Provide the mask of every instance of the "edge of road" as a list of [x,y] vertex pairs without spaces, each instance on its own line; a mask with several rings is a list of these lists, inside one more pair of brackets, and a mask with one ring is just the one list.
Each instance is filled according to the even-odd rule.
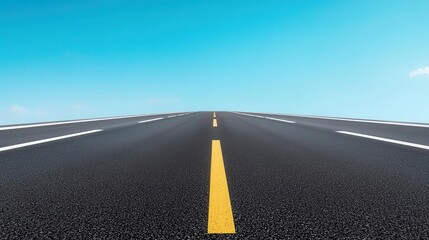
[[71,124],[78,123],[93,122],[111,120],[121,119],[134,118],[142,117],[159,116],[175,114],[171,116],[181,116],[189,114],[193,112],[180,112],[178,113],[163,113],[157,114],[135,115],[131,115],[121,116],[111,117],[97,118],[81,119],[71,120],[57,121],[49,122],[31,123],[15,125],[0,125],[0,131],[11,130],[29,128],[38,127],[51,126],[58,125]]
[[[76,137],[89,134],[100,132],[106,130],[104,129],[95,129],[91,130],[82,132],[77,132],[69,134],[51,137],[50,138],[40,139],[34,141],[30,141],[11,145],[0,147],[0,152],[16,149],[29,146],[55,141],[64,139]],[[143,120],[144,121],[138,121],[137,124],[146,123],[161,120],[184,116],[191,114],[192,113],[182,113],[180,114],[170,115],[165,117],[161,117]],[[78,122],[63,122],[59,124],[52,124],[54,125],[67,124],[76,123]],[[99,121],[108,120],[109,120],[113,118],[108,118],[106,119],[98,120]],[[39,127],[37,126],[31,126],[28,128],[35,127]],[[115,119],[120,119],[118,118],[114,118]],[[97,121],[97,120],[94,120],[92,121]],[[167,115],[169,114],[164,114]],[[159,115],[154,115],[157,116]],[[120,117],[123,118],[125,117]],[[78,121],[81,122],[83,121]]]

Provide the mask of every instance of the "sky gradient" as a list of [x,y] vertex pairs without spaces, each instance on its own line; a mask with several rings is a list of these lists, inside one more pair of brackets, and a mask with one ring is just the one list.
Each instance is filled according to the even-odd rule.
[[364,0],[312,1],[306,0],[256,1],[252,0],[234,1],[166,1],[162,0],[152,1],[57,1],[49,0],[33,1],[5,0],[0,2],[0,125],[19,123],[136,114],[185,111],[232,111],[269,112],[423,122],[429,121],[429,0]]

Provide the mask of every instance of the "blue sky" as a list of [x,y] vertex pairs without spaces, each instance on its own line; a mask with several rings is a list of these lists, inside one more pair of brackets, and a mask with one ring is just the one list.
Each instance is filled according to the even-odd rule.
[[93,1],[89,0],[63,1],[44,0],[36,1],[2,0],[0,6],[0,124],[4,124],[147,113],[206,110],[211,111],[230,110],[335,116],[425,122],[429,121],[429,0],[349,0],[327,1],[292,0],[194,1],[189,0],[171,1]]

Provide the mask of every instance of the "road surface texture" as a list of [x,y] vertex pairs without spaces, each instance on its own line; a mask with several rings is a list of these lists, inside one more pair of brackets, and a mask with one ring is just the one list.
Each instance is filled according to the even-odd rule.
[[0,126],[0,239],[225,239],[429,239],[429,126],[421,124],[252,113],[218,112],[196,112],[71,122],[41,125]]

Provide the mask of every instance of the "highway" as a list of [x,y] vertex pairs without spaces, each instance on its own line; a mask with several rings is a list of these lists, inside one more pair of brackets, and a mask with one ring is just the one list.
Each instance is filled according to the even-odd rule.
[[238,112],[188,112],[154,115],[121,117],[11,126],[0,126],[0,239],[245,239],[376,239],[429,239],[429,125],[425,124],[337,118]]

